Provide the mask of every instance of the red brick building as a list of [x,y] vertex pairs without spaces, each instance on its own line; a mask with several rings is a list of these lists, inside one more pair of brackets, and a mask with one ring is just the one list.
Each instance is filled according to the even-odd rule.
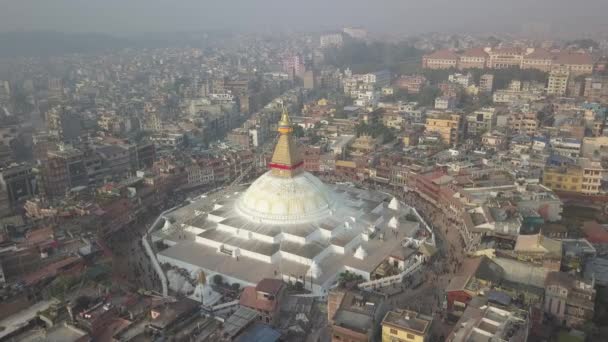
[[260,321],[266,324],[274,325],[277,321],[280,308],[280,304],[285,294],[285,284],[280,280],[267,278],[260,281],[255,287],[251,286],[244,289],[239,301],[240,305],[250,308],[258,312]]

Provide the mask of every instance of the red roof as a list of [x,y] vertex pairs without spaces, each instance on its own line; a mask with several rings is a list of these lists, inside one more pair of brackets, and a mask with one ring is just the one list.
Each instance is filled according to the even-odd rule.
[[586,53],[577,53],[565,51],[557,54],[555,62],[556,64],[577,65],[593,65],[593,60],[591,55]]
[[496,48],[492,50],[494,53],[499,54],[520,54],[522,53],[522,49],[518,47],[502,47],[500,48]]
[[430,59],[458,59],[458,55],[453,51],[448,49],[443,49],[434,52],[428,55],[425,55],[425,58]]
[[554,58],[554,55],[549,51],[545,49],[539,48],[537,49],[536,49],[531,53],[525,56],[526,59],[549,60]]
[[54,230],[53,227],[46,227],[40,229],[32,230],[28,231],[26,235],[27,243],[31,245],[34,245],[46,242],[53,239]]
[[65,267],[73,264],[77,262],[81,261],[81,258],[76,256],[71,256],[66,258],[48,265],[36,271],[23,276],[22,280],[26,286],[30,286],[48,278],[56,276],[59,270]]
[[488,55],[484,49],[485,48],[480,47],[476,47],[478,48],[473,48],[465,50],[462,54],[462,56],[467,57],[488,57]]
[[284,284],[280,279],[265,278],[258,283],[256,287],[255,286],[256,291],[267,293],[273,295],[277,296],[282,288],[283,288]]
[[603,244],[608,244],[608,230],[604,226],[600,224],[595,221],[586,221],[581,228],[586,237],[588,241],[592,243]]

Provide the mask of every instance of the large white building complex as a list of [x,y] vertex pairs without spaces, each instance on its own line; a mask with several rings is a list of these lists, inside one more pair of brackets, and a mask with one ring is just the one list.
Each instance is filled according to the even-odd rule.
[[159,263],[181,268],[193,273],[202,270],[208,277],[219,274],[228,282],[251,286],[264,278],[280,278],[288,282],[300,282],[315,294],[323,296],[341,272],[348,271],[361,275],[366,280],[376,280],[386,267],[394,267],[393,275],[421,263],[424,258],[421,245],[434,249],[434,235],[416,211],[384,193],[356,188],[345,184],[327,185],[311,174],[302,169],[303,162],[292,134],[292,125],[288,114],[284,112],[279,123],[279,137],[268,171],[247,187],[242,187],[223,196],[208,211],[209,205],[204,198],[163,215],[165,226],[152,234],[154,241],[162,240],[169,247],[156,253]]

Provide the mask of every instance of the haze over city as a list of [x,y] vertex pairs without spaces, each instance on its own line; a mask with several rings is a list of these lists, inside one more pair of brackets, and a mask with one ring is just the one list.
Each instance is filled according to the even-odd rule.
[[608,29],[606,0],[419,0],[220,0],[0,0],[0,341],[117,342],[199,341],[204,342],[572,342],[605,342],[608,335]]
[[608,2],[601,0],[585,0],[575,3],[565,0],[514,0],[508,1],[454,0],[387,0],[377,1],[355,0],[312,0],[304,2],[291,0],[236,0],[232,1],[190,0],[169,1],[163,0],[117,0],[95,1],[65,0],[4,0],[0,5],[0,31],[27,30],[48,30],[72,32],[98,32],[118,34],[126,34],[148,32],[170,32],[215,29],[228,29],[260,31],[283,30],[294,31],[308,30],[319,31],[344,26],[364,26],[373,31],[402,34],[454,30],[471,32],[498,31],[520,32],[525,25],[536,25],[543,34],[557,34],[570,35],[597,32],[606,28],[605,15],[608,11]]

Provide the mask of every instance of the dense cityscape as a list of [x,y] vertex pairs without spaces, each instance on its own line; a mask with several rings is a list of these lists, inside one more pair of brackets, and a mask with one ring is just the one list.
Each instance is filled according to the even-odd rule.
[[59,33],[5,34],[0,40],[0,71],[0,341],[302,341],[310,342],[409,341],[606,341],[608,323],[608,36],[576,39],[540,38],[538,32],[503,34],[428,33],[389,38],[356,25],[322,32],[250,33],[215,31],[187,34],[169,44],[154,40],[130,46],[127,40],[93,37],[85,45]]

